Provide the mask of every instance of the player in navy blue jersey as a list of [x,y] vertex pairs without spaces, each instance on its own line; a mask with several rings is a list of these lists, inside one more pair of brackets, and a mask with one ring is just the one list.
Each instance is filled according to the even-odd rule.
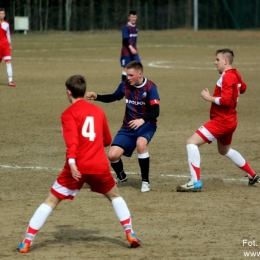
[[108,155],[112,167],[116,173],[116,182],[118,183],[127,181],[127,177],[124,171],[121,156],[131,157],[133,152],[137,147],[138,160],[141,171],[142,183],[141,192],[145,192],[150,191],[149,174],[149,167],[150,163],[147,145],[151,140],[156,130],[157,117],[159,116],[159,108],[160,98],[158,92],[157,87],[154,83],[143,76],[143,67],[141,63],[137,61],[132,61],[126,65],[127,80],[121,82],[116,90],[113,94],[99,95],[93,92],[87,92],[87,99],[91,100],[95,100],[108,103],[120,100],[124,97],[126,102],[125,115],[123,120],[123,124],[112,142]]
[[138,54],[137,47],[137,39],[138,29],[136,25],[137,15],[136,11],[129,11],[128,22],[122,29],[122,44],[121,55],[120,59],[121,67],[123,67],[122,76],[122,80],[123,82],[126,78],[126,65],[131,61],[135,60],[141,62]]

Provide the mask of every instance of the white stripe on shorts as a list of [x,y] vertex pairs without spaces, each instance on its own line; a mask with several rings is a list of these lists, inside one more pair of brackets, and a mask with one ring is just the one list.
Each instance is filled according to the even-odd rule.
[[208,140],[212,142],[216,140],[216,139],[204,126],[200,126],[202,127],[198,128],[198,131],[202,133],[207,139]]
[[71,196],[75,197],[79,190],[78,189],[74,190],[71,190],[65,187],[60,185],[56,180],[52,187],[56,192],[65,196]]

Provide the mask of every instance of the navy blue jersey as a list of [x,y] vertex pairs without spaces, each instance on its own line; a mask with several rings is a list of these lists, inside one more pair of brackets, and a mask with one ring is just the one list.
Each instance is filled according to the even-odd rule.
[[[122,82],[117,89],[113,94],[116,98],[116,100],[120,100],[125,96],[126,106],[125,114],[122,127],[127,128],[129,127],[128,124],[131,120],[137,119],[141,119],[151,111],[151,106],[156,104],[159,105],[160,98],[157,90],[157,86],[151,81],[145,78],[144,77],[144,82],[138,86],[132,86],[127,80]],[[156,124],[157,120],[155,118],[152,123]]]
[[[129,44],[132,45],[137,51],[137,39],[138,29],[136,25],[134,23],[134,25],[129,22],[122,28],[122,39],[128,38],[129,40]],[[132,56],[132,54],[128,47],[127,47],[122,44],[121,56]]]

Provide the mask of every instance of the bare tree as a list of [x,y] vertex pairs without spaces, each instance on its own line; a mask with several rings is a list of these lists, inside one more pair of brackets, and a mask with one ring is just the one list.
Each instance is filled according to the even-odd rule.
[[62,25],[63,11],[63,3],[62,5],[63,1],[61,0],[59,0],[58,3],[58,29],[61,30],[62,30]]
[[72,6],[72,0],[66,0],[66,31],[69,31],[70,29],[71,12]]
[[172,25],[172,21],[173,5],[173,0],[168,0],[168,4],[167,17],[167,29],[170,29]]
[[49,7],[49,0],[46,0],[46,4],[45,15],[45,23],[44,30],[47,31],[48,29],[48,21]]
[[42,14],[42,0],[39,0],[39,19],[40,27],[40,31],[43,31],[43,27]]
[[93,30],[94,28],[94,0],[90,0],[89,16],[90,18],[90,30]]

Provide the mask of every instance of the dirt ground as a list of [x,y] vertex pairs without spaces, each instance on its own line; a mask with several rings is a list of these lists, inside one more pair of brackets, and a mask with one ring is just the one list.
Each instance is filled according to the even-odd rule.
[[[133,228],[142,241],[142,247],[132,250],[126,241],[123,230],[114,213],[112,207],[106,199],[84,187],[73,201],[65,201],[53,212],[42,229],[36,237],[30,252],[25,255],[17,253],[16,247],[22,239],[31,216],[46,197],[50,188],[64,163],[65,147],[61,134],[60,117],[63,110],[69,106],[65,92],[64,81],[73,74],[82,74],[87,78],[88,90],[101,94],[112,93],[120,83],[121,73],[119,62],[121,39],[121,32],[65,33],[13,34],[13,64],[15,88],[7,87],[6,65],[1,64],[0,89],[1,124],[0,133],[0,208],[1,232],[0,259],[142,259],[206,259],[213,260],[246,259],[246,253],[260,252],[260,240],[258,219],[260,214],[259,203],[260,187],[248,187],[244,173],[229,161],[218,154],[215,143],[201,147],[201,172],[204,185],[201,193],[176,193],[176,185],[185,183],[189,178],[185,141],[197,128],[207,120],[210,104],[200,98],[200,91],[207,86],[212,92],[219,76],[214,66],[215,50],[225,47],[233,48],[235,55],[234,66],[239,70],[248,86],[247,92],[239,98],[238,111],[239,124],[234,136],[232,147],[241,153],[256,172],[260,173],[259,159],[260,127],[259,115],[260,49],[259,45],[260,37],[259,32],[240,31],[204,31],[198,32],[180,30],[139,33],[139,52],[145,68],[144,75],[157,84],[161,100],[161,113],[158,119],[158,129],[149,147],[151,161],[150,178],[152,190],[144,194],[140,193],[141,181],[136,151],[131,158],[123,158],[125,169],[129,174],[129,182],[119,187],[120,192],[126,201],[132,214]],[[113,137],[120,127],[124,113],[124,100],[112,104],[96,103],[105,110]]]

